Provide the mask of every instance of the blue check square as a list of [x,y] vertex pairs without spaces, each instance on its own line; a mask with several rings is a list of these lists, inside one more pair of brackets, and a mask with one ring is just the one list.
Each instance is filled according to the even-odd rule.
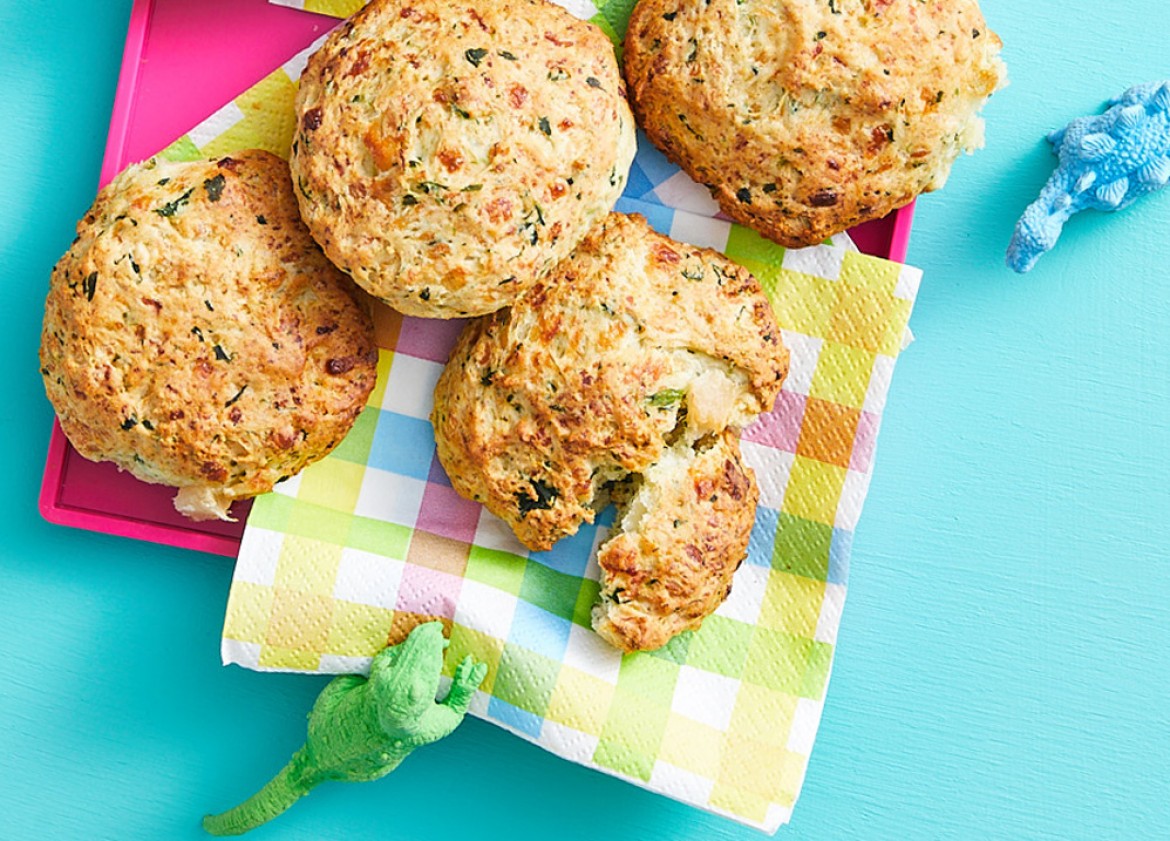
[[508,641],[537,653],[556,662],[562,661],[568,644],[571,624],[568,620],[549,612],[526,601],[520,599],[517,603]]
[[388,411],[382,411],[375,430],[368,461],[370,466],[389,472],[424,481],[428,479],[435,447],[433,430],[430,422]]
[[834,528],[832,534],[829,553],[829,567],[827,577],[828,583],[843,584],[847,582],[851,549],[853,538],[853,531],[839,528]]
[[550,550],[530,553],[531,558],[550,568],[569,575],[583,577],[590,557],[597,530],[597,525],[583,524],[576,534],[558,541]]
[[533,739],[539,739],[544,719],[494,696],[489,700],[488,709],[488,715],[500,723]]
[[749,541],[748,554],[745,562],[753,565],[770,568],[773,564],[773,550],[777,531],[779,527],[779,512],[758,504],[755,520]]

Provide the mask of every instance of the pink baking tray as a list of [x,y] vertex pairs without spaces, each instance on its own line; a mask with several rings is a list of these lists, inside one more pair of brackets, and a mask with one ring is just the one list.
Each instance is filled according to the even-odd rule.
[[[297,53],[337,22],[332,19],[272,5],[263,0],[134,0],[100,180],[103,186],[129,163],[149,157]],[[237,503],[232,510],[238,522],[194,523],[177,514],[172,505],[173,489],[143,483],[107,463],[96,464],[78,456],[54,423],[40,497],[41,514],[53,523],[235,557],[250,503]],[[914,212],[912,204],[886,218],[853,229],[850,233],[863,252],[904,261]]]

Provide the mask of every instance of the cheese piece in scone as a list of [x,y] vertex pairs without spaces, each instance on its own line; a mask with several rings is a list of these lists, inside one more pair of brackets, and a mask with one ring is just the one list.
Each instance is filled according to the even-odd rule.
[[654,232],[641,217],[612,214],[556,270],[508,309],[467,325],[436,387],[433,417],[439,456],[456,490],[503,518],[528,547],[543,551],[587,522],[612,498],[623,507],[614,536],[601,548],[602,590],[594,625],[609,640],[625,650],[656,648],[680,631],[696,627],[725,598],[734,571],[744,556],[758,498],[754,478],[739,457],[738,430],[771,408],[788,370],[788,358],[770,304],[755,277],[714,250],[686,246]]

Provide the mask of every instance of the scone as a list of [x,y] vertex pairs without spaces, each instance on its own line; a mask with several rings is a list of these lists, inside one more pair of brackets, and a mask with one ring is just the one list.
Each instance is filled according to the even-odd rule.
[[375,0],[333,33],[309,61],[300,82],[291,166],[303,217],[328,256],[370,293],[407,315],[442,318],[482,315],[504,307],[551,269],[611,209],[622,191],[635,151],[634,125],[611,43],[599,29],[547,0]]
[[348,432],[375,384],[377,354],[371,321],[351,282],[327,260],[300,221],[284,161],[265,151],[249,151],[214,161],[167,163],[154,160],[129,167],[102,190],[77,228],[78,237],[53,270],[45,309],[40,358],[46,391],[69,442],[87,459],[113,462],[144,481],[177,487],[176,508],[195,519],[227,518],[231,501],[261,493],[328,453]]
[[727,215],[788,247],[809,246],[858,223],[881,217],[927,191],[942,187],[958,154],[983,146],[983,124],[977,113],[990,95],[1006,81],[998,37],[987,27],[975,0],[654,0],[638,0],[625,37],[624,69],[635,114],[650,139],[711,193]]
[[683,630],[694,628],[723,601],[748,544],[758,491],[751,471],[741,462],[737,430],[771,408],[787,373],[788,357],[769,302],[754,276],[715,251],[687,246],[655,233],[641,217],[614,213],[547,277],[509,308],[466,326],[437,385],[432,418],[440,459],[455,489],[505,520],[528,548],[545,550],[589,521],[612,499],[621,506],[614,534],[599,550],[603,585],[593,624],[600,634],[622,650],[655,649]]

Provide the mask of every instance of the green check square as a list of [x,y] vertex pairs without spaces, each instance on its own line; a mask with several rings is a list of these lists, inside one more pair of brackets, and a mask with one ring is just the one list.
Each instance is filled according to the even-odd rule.
[[740,225],[731,225],[725,254],[732,260],[742,264],[748,261],[774,267],[781,266],[786,249],[782,246],[768,240],[758,233]]
[[600,589],[599,582],[589,579],[582,579],[575,606],[572,621],[576,624],[590,630],[592,626],[592,610],[594,605],[598,600]]
[[354,515],[351,519],[346,540],[346,546],[397,560],[405,560],[413,529],[409,527],[376,519]]
[[700,630],[693,634],[687,650],[687,665],[729,677],[739,677],[747,660],[753,634],[754,626],[718,615],[712,615],[705,620]]
[[690,644],[694,634],[688,631],[675,636],[665,645],[658,649],[647,653],[654,657],[679,665],[686,664]]
[[176,162],[195,161],[203,157],[199,149],[191,139],[189,135],[184,135],[160,152],[158,157],[168,161]]
[[[760,686],[793,695],[801,694],[815,643],[810,639],[785,632],[757,627],[752,638],[743,672],[742,679]],[[815,674],[810,677],[810,683],[815,683]]]
[[359,464],[367,464],[380,411],[376,408],[367,406],[358,416],[352,428],[329,457]]
[[509,642],[505,647],[499,663],[498,671],[493,689],[493,696],[540,717],[544,717],[562,664]]
[[514,595],[519,595],[525,575],[525,569],[528,563],[526,558],[504,551],[491,549],[473,545],[470,548],[465,577],[478,581]]
[[823,581],[827,579],[833,530],[831,526],[802,518],[780,511],[772,559],[772,568],[808,578]]
[[799,694],[804,697],[814,700],[819,700],[823,698],[829,674],[833,652],[833,646],[828,643],[813,641],[809,649]]
[[614,696],[593,760],[600,765],[644,781],[650,779],[670,714],[670,706],[647,703],[643,697],[625,691],[619,686]]
[[353,514],[318,505],[296,501],[285,529],[286,533],[305,537],[342,546],[346,545]]
[[617,686],[619,691],[639,697],[642,703],[656,704],[669,708],[677,681],[680,665],[669,660],[655,657],[647,653],[639,652],[622,657]]
[[535,561],[529,561],[526,565],[519,594],[520,598],[549,612],[570,621],[574,619],[582,579],[555,570]]
[[248,521],[249,526],[258,527],[278,532],[285,532],[296,500],[283,494],[272,492],[257,497],[249,514]]
[[[755,278],[759,281],[766,295],[775,308],[775,298],[782,293],[780,289],[780,282],[783,269],[779,262],[774,264],[760,261],[745,257],[735,258],[735,262],[750,271]],[[733,234],[738,226],[732,226]]]

